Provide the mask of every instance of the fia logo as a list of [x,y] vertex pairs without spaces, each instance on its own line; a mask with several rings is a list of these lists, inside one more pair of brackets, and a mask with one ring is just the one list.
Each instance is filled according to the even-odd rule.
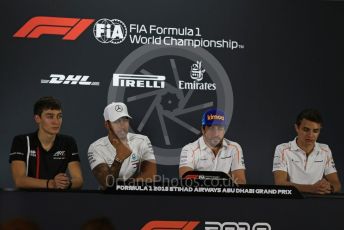
[[94,24],[93,32],[95,37],[99,42],[104,43],[108,43],[117,44],[122,43],[125,39],[127,35],[127,29],[126,25],[120,20],[116,19],[109,20],[111,19],[108,19],[104,18],[99,20]]
[[200,81],[203,79],[203,75],[205,71],[202,67],[202,62],[200,61],[196,61],[196,63],[192,64],[190,72],[190,77],[195,80]]

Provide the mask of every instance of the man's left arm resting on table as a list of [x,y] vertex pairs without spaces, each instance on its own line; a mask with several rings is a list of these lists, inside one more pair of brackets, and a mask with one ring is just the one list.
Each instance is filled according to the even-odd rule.
[[70,177],[71,187],[69,188],[74,189],[81,189],[81,188],[83,184],[83,179],[80,164],[80,162],[76,161],[72,161],[68,163],[68,170],[70,174],[71,178]]

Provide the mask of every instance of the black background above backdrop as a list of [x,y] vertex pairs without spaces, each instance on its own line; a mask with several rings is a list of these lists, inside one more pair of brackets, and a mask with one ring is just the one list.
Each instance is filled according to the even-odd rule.
[[[209,105],[223,109],[231,119],[225,138],[238,142],[242,146],[247,170],[247,182],[253,184],[269,184],[273,182],[271,173],[274,150],[277,144],[290,141],[296,136],[293,126],[297,114],[303,109],[311,107],[319,109],[323,115],[325,122],[319,141],[328,144],[332,150],[341,181],[343,180],[344,157],[342,153],[344,144],[341,140],[343,128],[342,117],[344,58],[343,30],[344,18],[344,3],[336,1],[257,1],[160,1],[156,0],[140,1],[62,1],[55,2],[37,1],[1,1],[2,20],[1,47],[1,69],[0,102],[2,122],[0,144],[0,188],[13,187],[8,160],[8,156],[13,136],[36,130],[32,113],[32,105],[39,97],[51,95],[62,100],[64,117],[61,133],[72,135],[77,140],[85,182],[84,189],[96,189],[97,184],[91,173],[87,158],[87,149],[91,143],[106,134],[102,112],[108,102],[121,100],[126,103],[132,117],[131,128],[133,132],[145,134],[151,139],[157,159],[159,176],[178,177],[178,159],[181,147],[199,137],[196,130],[200,129],[201,115]],[[236,41],[244,47],[236,49],[220,48],[199,48],[156,45],[131,44],[129,36],[134,34],[129,31],[129,24],[154,25],[165,27],[199,29],[203,39]],[[12,37],[27,21],[36,16],[94,19],[93,23],[74,41],[63,40],[61,35],[44,35],[36,39]],[[167,87],[154,94],[153,89],[112,87],[113,73],[126,74],[144,74],[165,75]],[[105,44],[98,41],[93,33],[95,23],[102,18],[121,20],[127,25],[128,37],[120,44]],[[178,89],[176,75],[181,80],[191,82],[190,66],[200,60],[205,70],[203,82],[216,83],[217,91],[195,90],[187,101],[188,90]],[[99,82],[99,86],[92,86],[64,84],[41,84],[42,79],[50,80],[51,74],[74,75],[88,75],[91,82]],[[137,96],[147,93],[152,95],[141,99]],[[155,105],[151,114],[146,115],[151,105]],[[198,37],[176,36],[186,38]]]

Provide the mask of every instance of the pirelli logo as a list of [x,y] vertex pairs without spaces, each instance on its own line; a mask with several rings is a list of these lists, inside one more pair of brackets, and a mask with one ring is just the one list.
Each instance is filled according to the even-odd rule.
[[32,39],[38,38],[43,35],[58,35],[63,36],[62,40],[74,40],[78,38],[94,21],[94,19],[67,18],[63,17],[55,17],[37,16],[32,18],[23,25],[12,37],[25,38],[34,38]]
[[113,74],[113,86],[118,87],[127,87],[148,88],[165,88],[165,81],[166,77],[165,76],[157,75],[148,75],[128,74]]

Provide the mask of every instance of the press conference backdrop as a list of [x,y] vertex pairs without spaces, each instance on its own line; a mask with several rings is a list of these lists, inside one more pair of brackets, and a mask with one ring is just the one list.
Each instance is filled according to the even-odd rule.
[[62,133],[71,135],[77,140],[85,182],[84,189],[97,189],[97,184],[91,173],[87,158],[89,144],[106,134],[102,113],[105,106],[110,102],[119,101],[126,103],[132,118],[130,131],[147,135],[152,142],[157,160],[159,175],[169,178],[177,177],[180,150],[186,144],[195,140],[200,136],[201,116],[206,109],[217,107],[225,111],[230,120],[225,137],[242,145],[247,171],[247,181],[252,184],[269,184],[273,183],[271,171],[275,145],[294,139],[295,135],[293,125],[297,114],[304,108],[317,108],[322,112],[325,121],[319,141],[328,144],[332,150],[339,175],[343,182],[344,160],[342,134],[344,128],[343,121],[344,77],[344,3],[339,1],[202,1],[198,0],[92,1],[12,1],[1,1],[1,65],[0,104],[1,108],[0,169],[0,188],[13,187],[8,159],[13,136],[35,130],[32,111],[33,103],[40,97],[50,95],[60,99],[63,104],[63,122]]

